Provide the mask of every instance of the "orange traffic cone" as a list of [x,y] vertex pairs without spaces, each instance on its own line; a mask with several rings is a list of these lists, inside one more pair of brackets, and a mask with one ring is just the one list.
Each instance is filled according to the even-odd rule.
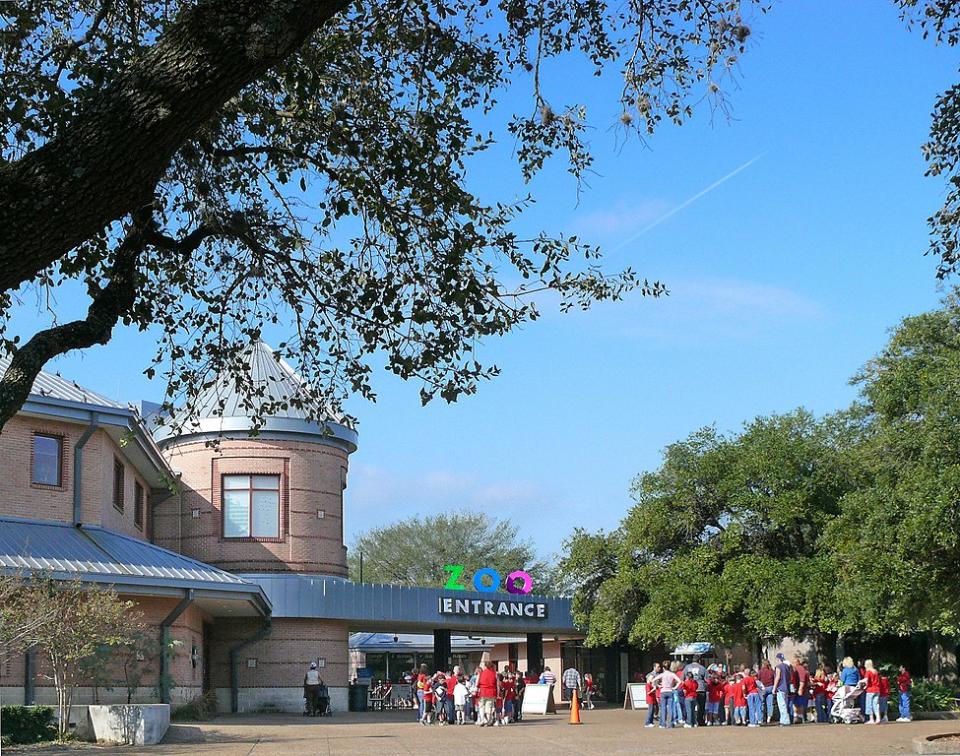
[[572,694],[569,724],[574,724],[578,725],[581,724],[580,715],[580,705],[577,691],[575,689]]

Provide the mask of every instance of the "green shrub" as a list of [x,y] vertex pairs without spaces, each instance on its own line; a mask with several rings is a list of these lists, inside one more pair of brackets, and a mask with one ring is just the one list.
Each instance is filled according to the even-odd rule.
[[216,698],[214,692],[209,692],[196,697],[187,703],[178,707],[171,712],[171,719],[175,721],[200,721],[212,718],[216,713]]
[[[946,684],[922,678],[914,679],[911,691],[911,711],[915,712],[920,711],[927,712],[960,710],[960,690]],[[890,712],[896,712],[899,701],[899,691],[892,690],[889,700]],[[896,688],[895,681],[892,680],[892,687]]]
[[53,708],[46,706],[30,706],[12,705],[0,707],[0,725],[3,731],[3,738],[13,744],[27,744],[56,739],[56,729],[53,722]]

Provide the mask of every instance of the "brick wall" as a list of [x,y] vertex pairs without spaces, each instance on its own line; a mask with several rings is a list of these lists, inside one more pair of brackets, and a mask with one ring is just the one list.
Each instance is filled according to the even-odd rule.
[[[309,618],[282,618],[273,620],[271,631],[267,637],[243,649],[240,653],[239,681],[241,688],[272,687],[302,688],[304,674],[312,661],[324,659],[321,675],[328,686],[342,687],[348,684],[348,633],[345,623],[335,621]],[[229,649],[254,634],[262,627],[263,621],[257,617],[216,623],[213,628],[212,677],[214,687],[230,687]]]
[[[88,425],[17,415],[9,421],[0,434],[0,458],[4,463],[3,474],[0,478],[0,514],[43,520],[73,521],[73,485],[75,444],[87,429]],[[125,458],[121,450],[103,429],[90,436],[83,448],[83,461],[81,501],[81,518],[84,523],[97,524],[142,539],[147,531],[135,528],[133,503],[134,481],[138,481],[148,491],[144,481]],[[38,485],[32,482],[33,437],[37,433],[58,436],[62,441],[61,486]],[[124,498],[126,505],[122,514],[112,507],[113,477],[113,460],[115,456],[123,461],[126,469]]]
[[[196,606],[190,606],[172,623],[170,637],[180,642],[171,661],[170,672],[174,687],[171,697],[174,703],[187,701],[200,693],[202,688],[203,654],[202,636],[204,623],[214,621]],[[180,601],[176,598],[123,596],[136,604],[134,610],[142,613],[145,632],[159,641],[161,622]],[[5,702],[22,703],[24,676],[24,661],[21,655],[0,656],[0,687],[5,693]],[[125,702],[127,695],[127,681],[122,668],[122,658],[118,656],[108,661],[98,694],[102,703]],[[134,695],[134,702],[156,702],[160,660],[156,657],[143,659],[138,691]],[[37,702],[52,703],[56,698],[50,675],[50,668],[40,653],[37,659],[35,686]],[[75,701],[79,704],[94,702],[94,692],[88,679],[82,681]],[[195,666],[191,654],[194,647],[198,650]]]
[[[164,452],[172,468],[181,472],[183,492],[154,508],[154,539],[157,544],[227,570],[239,572],[302,572],[346,576],[346,550],[343,544],[343,523],[341,478],[348,465],[346,452],[327,444],[258,439],[222,440],[219,449],[207,448],[203,442],[190,442],[168,446]],[[281,532],[279,540],[227,539],[222,536],[221,476],[231,474],[275,474],[281,477]]]

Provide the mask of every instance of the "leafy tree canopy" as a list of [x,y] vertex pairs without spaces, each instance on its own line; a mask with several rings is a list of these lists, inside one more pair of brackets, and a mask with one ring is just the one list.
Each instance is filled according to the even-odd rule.
[[[804,409],[787,414],[756,418],[739,433],[724,435],[709,426],[666,448],[660,469],[638,476],[631,489],[635,502],[616,537],[575,532],[564,565],[580,588],[575,597],[575,618],[588,630],[591,643],[608,643],[622,637],[643,645],[708,639],[718,641],[801,633],[819,625],[832,612],[825,587],[830,585],[829,564],[821,558],[817,545],[826,525],[840,512],[839,499],[865,475],[847,446],[863,433],[855,413],[818,420]],[[605,554],[599,573],[587,565],[599,550]]]
[[871,441],[863,450],[872,475],[872,482],[843,499],[843,514],[830,525],[828,537],[839,567],[841,597],[848,602],[858,601],[865,626],[872,631],[905,632],[918,628],[953,634],[960,634],[960,589],[955,576],[960,558],[960,393],[960,301],[953,291],[938,310],[907,318],[895,329],[886,348],[856,376],[872,428]]
[[[600,268],[595,247],[552,230],[520,234],[518,220],[533,198],[479,196],[470,188],[470,167],[500,139],[513,145],[519,175],[528,182],[558,153],[578,182],[592,166],[585,135],[592,121],[556,72],[555,60],[570,56],[595,73],[619,70],[623,85],[604,120],[642,137],[664,122],[683,123],[699,101],[723,109],[723,86],[734,70],[763,6],[751,0],[657,0],[643,3],[439,0],[196,0],[38,1],[0,4],[0,68],[5,106],[0,113],[0,335],[14,356],[0,383],[0,427],[21,405],[38,370],[55,355],[107,341],[117,321],[160,334],[154,371],[169,381],[169,400],[190,400],[217,372],[230,374],[255,411],[262,401],[236,354],[273,323],[287,329],[277,354],[294,362],[308,385],[294,402],[320,416],[349,391],[372,397],[370,376],[374,363],[420,384],[423,402],[438,395],[451,402],[497,372],[474,358],[476,344],[538,317],[529,294],[546,289],[559,293],[564,307],[586,306],[637,289],[655,296],[664,290],[627,270],[610,276]],[[83,281],[91,297],[87,317],[53,326],[23,341],[8,323],[12,305],[33,285],[49,291],[69,281]],[[496,99],[509,88],[530,93],[522,113],[499,113]]]
[[443,566],[454,564],[465,565],[464,582],[468,590],[473,590],[471,580],[474,572],[483,567],[495,568],[504,580],[509,573],[519,569],[528,572],[533,580],[533,594],[544,595],[555,593],[563,587],[554,569],[536,557],[532,542],[518,538],[518,528],[508,520],[498,520],[482,513],[454,512],[421,517],[416,516],[379,528],[374,528],[358,536],[350,547],[348,560],[351,580],[360,579],[360,554],[363,553],[363,580],[367,582],[415,586],[442,587],[450,576]]
[[805,410],[756,419],[731,436],[707,427],[666,448],[661,467],[636,478],[632,491],[636,502],[615,534],[573,532],[562,566],[575,586],[574,612],[592,644],[605,644],[624,639],[643,645],[707,639],[717,641],[842,633],[905,634],[918,631],[960,635],[960,592],[955,571],[960,559],[960,342],[960,294],[954,290],[939,309],[906,319],[892,332],[888,345],[855,376],[862,398],[845,411],[818,420]]

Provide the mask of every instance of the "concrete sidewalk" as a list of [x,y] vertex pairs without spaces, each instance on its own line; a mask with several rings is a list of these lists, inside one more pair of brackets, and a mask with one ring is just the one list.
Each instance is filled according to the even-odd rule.
[[424,727],[414,722],[411,712],[343,713],[332,718],[312,719],[288,715],[256,715],[222,716],[208,723],[174,724],[161,745],[148,748],[94,749],[97,753],[194,754],[216,754],[224,756],[263,756],[267,754],[376,754],[380,756],[416,753],[522,754],[528,756],[539,754],[668,754],[672,756],[755,756],[767,753],[779,756],[881,756],[914,753],[912,739],[917,736],[960,731],[960,721],[927,721],[885,724],[877,726],[807,725],[787,727],[767,726],[760,728],[722,727],[664,730],[643,728],[644,713],[607,708],[582,713],[583,725],[569,726],[566,713],[530,718],[519,724],[496,728],[469,726]]

